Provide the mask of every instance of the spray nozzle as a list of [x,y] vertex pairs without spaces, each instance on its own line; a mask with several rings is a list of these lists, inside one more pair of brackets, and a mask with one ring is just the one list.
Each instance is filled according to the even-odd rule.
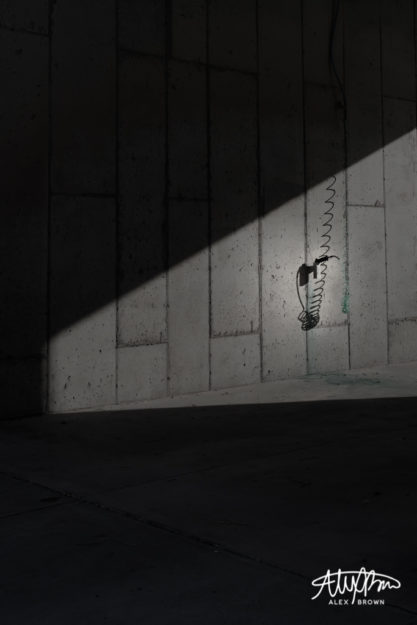
[[335,258],[339,260],[341,259],[338,256],[334,255],[327,256],[327,255],[319,258],[314,261],[316,265],[327,261],[332,258]]
[[327,262],[329,259],[334,258],[340,260],[339,256],[334,255],[326,256],[328,255],[315,259],[313,265],[308,265],[304,263],[298,270],[299,278],[299,286],[305,286],[308,282],[308,277],[310,273],[314,273],[313,274],[314,279],[317,279],[317,266],[322,263]]

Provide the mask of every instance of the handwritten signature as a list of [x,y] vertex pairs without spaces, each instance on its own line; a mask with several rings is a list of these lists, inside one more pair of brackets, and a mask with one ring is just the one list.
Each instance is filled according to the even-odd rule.
[[352,598],[351,603],[354,604],[357,596],[362,594],[365,598],[371,590],[375,590],[379,592],[386,590],[398,589],[402,586],[398,580],[390,576],[378,573],[373,570],[367,571],[363,566],[360,570],[352,571],[343,571],[339,569],[335,572],[331,572],[327,570],[326,574],[313,580],[312,585],[319,588],[317,594],[311,598],[316,599],[326,588],[331,598],[348,593],[352,593]]

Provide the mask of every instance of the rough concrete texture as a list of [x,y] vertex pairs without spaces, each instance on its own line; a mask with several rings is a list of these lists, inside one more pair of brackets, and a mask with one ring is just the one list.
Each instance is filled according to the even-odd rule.
[[213,389],[222,388],[255,383],[260,379],[260,361],[259,336],[255,334],[248,335],[212,338],[210,345],[211,355],[211,385]]
[[119,348],[117,351],[118,384],[117,395],[120,402],[150,399],[163,396],[167,394],[167,348],[166,344],[157,344],[153,345],[143,345],[135,347],[129,347]]
[[[395,320],[407,317],[417,317],[416,283],[415,279],[417,268],[417,215],[415,207],[417,184],[416,174],[417,166],[415,118],[416,113],[414,103],[406,101],[384,98],[384,126],[385,136],[388,143],[385,148],[385,187],[386,209],[387,248],[388,312],[389,320]],[[408,119],[411,130],[399,136],[399,131],[403,129]]]
[[[116,369],[115,338],[116,316],[115,287],[115,272],[116,260],[114,234],[115,208],[113,199],[69,197],[56,197],[52,205],[51,226],[51,263],[50,292],[51,296],[50,325],[53,335],[49,345],[49,400],[51,410],[102,405],[115,399]],[[108,302],[95,310],[92,303],[97,301]],[[80,319],[78,323],[69,322],[75,312]],[[100,222],[100,236],[98,240],[95,225]],[[85,316],[87,310],[93,311]]]
[[389,348],[389,354],[390,362],[394,363],[416,361],[417,359],[417,320],[415,319],[393,321],[389,322],[388,342]]
[[[346,0],[332,30],[332,1],[240,0],[172,0],[51,1],[15,1],[0,6],[2,107],[1,111],[4,217],[1,248],[10,262],[0,276],[3,300],[1,366],[9,383],[3,404],[11,407],[18,371],[28,371],[25,396],[16,403],[16,414],[40,411],[47,400],[50,410],[111,404],[117,388],[123,400],[204,390],[209,382],[216,387],[343,369],[387,361],[396,362],[416,357],[414,331],[417,315],[416,126],[414,2],[366,0]],[[319,325],[306,333],[302,330],[296,280],[298,267],[322,255],[325,214],[333,185],[335,189],[330,248],[341,260],[329,260]],[[44,374],[48,344],[50,390],[46,398]],[[143,365],[143,355],[165,351],[167,355]],[[303,303],[318,283],[300,291]],[[329,69],[329,41],[333,43]]]
[[[415,554],[416,494],[416,400],[416,396],[407,398],[234,405],[212,407],[67,414],[1,422],[0,431],[0,532],[2,543],[0,586],[3,624],[86,625],[92,622],[201,625],[306,625],[353,625],[412,625],[417,619]],[[385,606],[329,606],[327,596],[313,601],[312,580],[330,569],[358,569],[363,566],[398,578],[402,589],[381,593]],[[416,368],[393,367],[400,386],[408,376],[409,391],[416,392]],[[328,376],[327,390],[339,387],[341,376]],[[354,373],[348,373],[353,390],[356,386]]]
[[262,221],[262,308],[263,366],[263,376],[265,380],[302,375],[306,368],[306,337],[304,332],[300,332],[300,322],[298,318],[300,307],[299,300],[293,298],[296,281],[293,271],[294,260],[300,266],[304,261],[304,247],[303,243],[304,225],[304,198],[300,196],[280,207],[279,211],[273,211],[265,215]]
[[[170,367],[169,388],[171,395],[209,390],[209,289],[208,270],[209,258],[207,246],[208,232],[208,202],[178,201],[171,201],[169,206],[170,240],[169,245],[172,267],[169,273],[168,289],[170,305],[168,311],[168,326],[170,330],[169,345],[169,363]],[[187,261],[177,261],[188,250]],[[193,252],[196,243],[201,251]]]
[[[200,406],[225,406],[247,404],[302,402],[323,402],[327,400],[345,400],[412,397],[416,395],[417,383],[417,361],[392,365],[375,366],[368,368],[312,374],[269,382],[257,382],[238,387],[233,387],[192,394],[179,395],[129,404],[130,409],[141,409],[178,408]],[[110,410],[118,410],[118,404],[106,408]]]
[[[310,332],[307,338],[308,362],[308,374],[339,371],[349,368],[349,344],[348,327],[344,324],[340,325],[317,327],[315,332]],[[323,343],[325,344],[325,349],[320,348]]]
[[385,264],[385,247],[384,212],[382,207],[360,206],[348,206],[349,283],[351,287],[350,304],[350,361],[352,368],[366,367],[387,362],[387,306],[385,274],[378,269]]

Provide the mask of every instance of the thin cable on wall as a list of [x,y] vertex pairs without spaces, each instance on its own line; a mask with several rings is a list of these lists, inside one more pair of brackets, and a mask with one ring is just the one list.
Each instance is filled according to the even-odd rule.
[[334,77],[341,95],[344,114],[346,118],[346,96],[343,82],[340,76],[335,62],[334,53],[335,36],[340,12],[340,0],[333,0],[332,5],[332,15],[330,31],[328,54],[328,59],[330,75]]

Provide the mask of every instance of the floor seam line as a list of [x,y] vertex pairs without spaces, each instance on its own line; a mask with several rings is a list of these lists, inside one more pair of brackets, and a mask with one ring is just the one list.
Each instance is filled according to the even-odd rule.
[[[0,471],[0,475],[6,475],[19,481],[42,487],[71,499],[75,502],[82,503],[99,509],[103,511],[129,518],[146,527],[162,531],[172,536],[177,536],[192,543],[212,549],[216,552],[225,554],[272,569],[299,579],[305,580],[309,578],[302,574],[280,566],[276,563],[241,552],[225,545],[214,541],[165,524],[122,509],[117,507],[107,505],[97,500],[91,499],[66,490],[59,490],[31,480],[14,473],[8,473],[4,471]],[[53,508],[55,506],[47,506],[43,509]]]

